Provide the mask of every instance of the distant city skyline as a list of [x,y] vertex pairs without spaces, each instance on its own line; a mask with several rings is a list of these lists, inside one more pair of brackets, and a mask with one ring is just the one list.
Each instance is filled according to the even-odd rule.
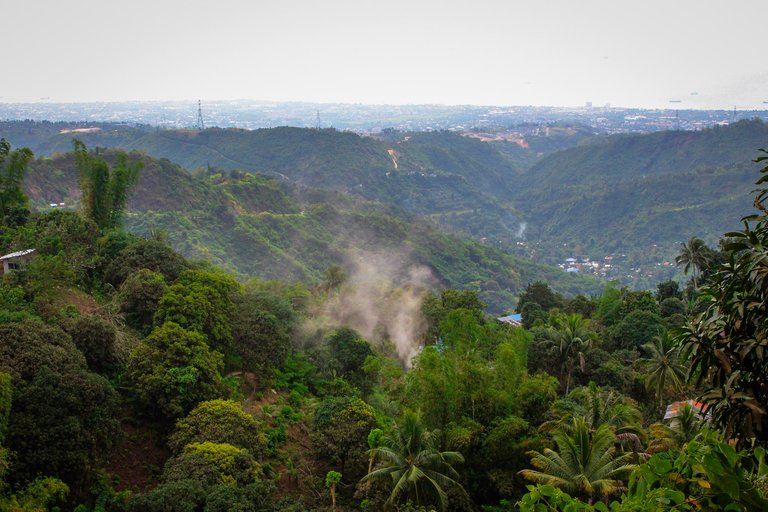
[[276,2],[221,0],[215,3],[174,0],[151,1],[39,0],[3,5],[4,79],[0,84],[0,102],[73,102],[179,100],[211,101],[240,99],[329,103],[483,105],[617,106],[648,108],[768,109],[768,67],[761,38],[768,1],[746,0],[726,4],[709,0],[646,1],[640,4],[602,0],[521,2],[513,0],[478,0],[474,2],[423,0],[372,2],[357,0],[283,0]]

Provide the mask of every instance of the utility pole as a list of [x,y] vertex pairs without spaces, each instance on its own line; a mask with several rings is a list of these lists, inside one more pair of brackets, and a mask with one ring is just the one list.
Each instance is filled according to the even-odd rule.
[[197,125],[197,129],[200,130],[204,130],[205,128],[201,107],[201,100],[198,100],[198,108]]

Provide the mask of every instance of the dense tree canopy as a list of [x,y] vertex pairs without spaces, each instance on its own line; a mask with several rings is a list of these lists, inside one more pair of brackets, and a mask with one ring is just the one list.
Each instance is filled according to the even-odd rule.
[[186,414],[199,402],[216,398],[222,394],[220,373],[223,368],[223,362],[221,353],[214,351],[206,344],[204,335],[187,330],[172,322],[167,322],[154,330],[134,351],[128,363],[127,375],[135,389],[143,410],[148,415],[161,418],[176,419]]

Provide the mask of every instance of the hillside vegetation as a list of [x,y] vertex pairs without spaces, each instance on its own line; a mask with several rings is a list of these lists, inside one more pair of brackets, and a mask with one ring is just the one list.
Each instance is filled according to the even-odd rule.
[[[430,278],[462,280],[474,275],[515,278],[496,251],[446,236],[377,205],[333,192],[294,188],[270,178],[239,172],[192,175],[174,164],[133,153],[89,152],[78,143],[71,154],[32,163],[30,151],[13,149],[0,138],[0,247],[11,258],[0,284],[0,512],[74,511],[79,512],[340,512],[363,511],[443,512],[580,511],[584,512],[751,511],[768,509],[768,430],[765,357],[766,303],[768,188],[758,190],[755,216],[718,251],[693,238],[680,258],[694,278],[684,290],[671,280],[650,291],[633,291],[609,282],[598,295],[565,297],[540,280],[520,288],[521,326],[497,321],[474,290],[430,290]],[[123,219],[151,221],[125,209],[130,194],[133,208],[167,207],[190,243],[234,230],[281,257],[259,263],[297,272],[296,281],[237,278],[207,261],[190,260],[172,249],[156,228],[148,239],[124,231]],[[306,279],[323,252],[347,249],[367,252],[356,267],[329,266],[316,283]],[[22,185],[80,206],[32,212]],[[401,260],[385,253],[394,239],[412,251]],[[758,185],[768,182],[768,165]],[[221,233],[202,230],[209,223]]]
[[[352,269],[368,254],[377,254],[396,265],[396,281],[403,281],[412,266],[424,266],[430,270],[436,285],[477,290],[493,311],[502,312],[514,306],[516,296],[527,283],[542,279],[552,282],[555,288],[567,294],[590,293],[598,289],[597,281],[566,274],[557,269],[526,261],[489,246],[451,236],[403,212],[342,193],[295,186],[278,179],[243,172],[191,174],[173,163],[133,154],[131,158],[143,160],[144,164],[136,190],[129,202],[125,223],[128,230],[143,236],[161,232],[174,247],[187,257],[204,259],[239,275],[298,282],[318,282],[328,266],[339,265]],[[51,159],[38,160],[31,164],[25,187],[34,204],[42,208],[51,203],[77,204],[80,196],[73,157],[68,153]]]
[[[93,147],[120,147],[140,150],[155,158],[166,158],[185,167],[213,174],[238,170],[261,173],[288,184],[347,194],[428,219],[431,223],[456,234],[493,245],[505,251],[552,264],[564,262],[567,257],[615,258],[608,276],[642,289],[677,274],[671,262],[681,242],[695,235],[714,245],[722,232],[738,227],[738,219],[748,211],[745,200],[752,188],[751,176],[755,169],[743,155],[753,155],[768,139],[768,127],[760,121],[743,121],[733,125],[696,132],[660,132],[649,134],[596,137],[583,129],[553,129],[528,138],[529,148],[506,142],[484,142],[449,132],[407,133],[388,130],[374,138],[328,129],[275,128],[251,131],[231,129],[170,130],[102,124],[97,132],[76,134]],[[6,133],[42,154],[68,151],[73,133],[61,133],[59,124],[22,122],[0,124],[0,133]]]
[[[695,235],[714,245],[722,233],[738,227],[738,219],[749,213],[749,196],[754,187],[755,164],[749,162],[768,141],[768,126],[759,121],[743,121],[730,126],[695,132],[664,132],[642,135],[624,135],[592,140],[575,147],[546,156],[519,176],[518,186],[512,200],[529,221],[529,239],[541,240],[546,248],[547,261],[562,260],[569,256],[587,255],[593,258],[609,255],[626,254],[627,267],[640,268],[643,274],[654,272],[653,265],[672,260],[682,242]],[[657,277],[666,279],[674,274],[661,272]],[[644,280],[641,285],[651,286],[654,280]]]

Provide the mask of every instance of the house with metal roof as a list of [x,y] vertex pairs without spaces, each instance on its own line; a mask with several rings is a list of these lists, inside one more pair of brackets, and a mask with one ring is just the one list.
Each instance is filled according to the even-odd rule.
[[34,256],[35,249],[25,249],[27,250],[18,251],[4,255],[5,256],[0,257],[0,261],[2,261],[3,275],[13,271],[22,269],[26,267],[28,263]]
[[515,326],[522,326],[522,314],[511,314],[506,316],[501,317],[497,317],[497,320],[504,323]]

